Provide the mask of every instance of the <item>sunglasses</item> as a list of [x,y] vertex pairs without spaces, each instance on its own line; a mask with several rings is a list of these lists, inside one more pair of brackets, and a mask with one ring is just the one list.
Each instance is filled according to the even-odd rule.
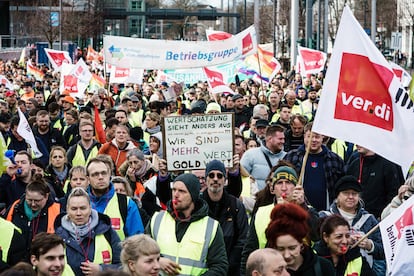
[[212,172],[208,174],[208,177],[214,179],[212,178],[217,177],[219,179],[221,179],[225,176],[221,173],[214,173]]

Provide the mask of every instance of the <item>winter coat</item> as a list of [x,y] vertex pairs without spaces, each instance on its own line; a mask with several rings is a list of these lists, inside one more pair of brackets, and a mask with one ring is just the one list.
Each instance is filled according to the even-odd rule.
[[121,263],[120,258],[121,249],[120,244],[120,239],[116,232],[111,227],[110,218],[104,214],[98,213],[99,219],[98,225],[95,228],[91,229],[90,236],[91,240],[88,248],[88,238],[84,238],[82,241],[82,246],[73,238],[67,230],[62,227],[62,220],[65,214],[61,213],[56,219],[55,224],[56,234],[60,236],[64,240],[66,247],[66,259],[76,276],[80,276],[84,275],[80,267],[82,262],[86,262],[84,252],[86,248],[88,261],[94,262],[95,246],[96,235],[105,235],[105,239],[110,245],[112,249],[112,255],[111,253],[112,260],[111,264],[99,264],[103,270],[110,269],[118,269]]
[[206,189],[203,193],[202,198],[206,201],[209,206],[209,216],[217,220],[222,228],[229,266],[228,275],[233,275],[235,276],[240,275],[240,270],[241,254],[247,237],[248,227],[247,215],[244,206],[240,200],[224,191],[222,198],[219,201],[215,202],[211,200]]

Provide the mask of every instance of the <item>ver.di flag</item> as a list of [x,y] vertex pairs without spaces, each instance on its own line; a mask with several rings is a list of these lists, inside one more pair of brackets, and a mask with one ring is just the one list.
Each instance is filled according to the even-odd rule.
[[383,242],[384,251],[386,259],[389,276],[398,275],[414,275],[414,254],[412,254],[414,247],[414,223],[413,225],[414,196],[412,196],[407,200],[398,208],[394,210],[391,214],[381,221],[379,225]]
[[388,159],[400,165],[405,174],[414,158],[414,143],[412,142],[414,130],[414,119],[413,104],[408,95],[395,75],[389,63],[369,38],[351,12],[350,8],[346,6],[344,10],[336,37],[335,43],[328,69],[323,90],[313,126],[315,132],[347,141],[363,146]]
[[299,61],[300,63],[300,71],[302,76],[305,76],[309,74],[316,74],[323,70],[327,59],[327,57],[326,53],[316,50],[299,46],[298,47],[298,54],[300,57]]
[[34,158],[39,158],[43,156],[41,152],[38,148],[34,135],[30,126],[25,116],[20,109],[21,108],[17,108],[19,117],[19,123],[17,128],[17,132],[20,136],[24,138],[26,142],[30,145]]
[[72,64],[72,60],[70,56],[68,51],[52,50],[54,49],[45,48],[44,50],[48,58],[50,63],[51,63],[54,70],[60,72],[63,63],[65,63]]

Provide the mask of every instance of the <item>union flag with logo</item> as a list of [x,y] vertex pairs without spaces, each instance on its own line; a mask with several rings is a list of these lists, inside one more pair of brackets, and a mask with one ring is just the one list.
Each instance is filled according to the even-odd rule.
[[353,15],[350,9],[347,5],[343,13],[336,37],[335,43],[329,65],[313,127],[314,132],[340,139],[360,145],[400,165],[406,174],[414,158],[414,144],[412,140],[414,132],[414,120],[413,103],[410,99],[400,80],[395,74],[390,64],[372,42]]

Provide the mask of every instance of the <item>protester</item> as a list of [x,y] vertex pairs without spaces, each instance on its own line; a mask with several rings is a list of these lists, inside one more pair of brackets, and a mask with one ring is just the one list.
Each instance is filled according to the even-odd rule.
[[54,233],[55,229],[53,224],[60,211],[60,204],[56,203],[50,195],[50,189],[43,179],[36,179],[27,185],[24,195],[10,206],[6,214],[6,219],[16,225],[21,231],[26,250],[24,259],[27,261],[30,259],[28,255],[32,240],[37,233],[43,232]]
[[[50,275],[54,275],[58,276],[63,275],[64,271],[71,269],[66,268],[66,261],[64,249],[65,245],[63,239],[55,234],[45,233],[43,232],[38,234],[34,237],[30,251],[30,261],[35,271],[37,276]],[[74,274],[68,273],[69,276]]]
[[[227,275],[228,264],[222,230],[218,222],[208,216],[208,206],[206,202],[200,198],[200,184],[198,179],[195,175],[189,174],[183,174],[174,179],[172,191],[173,199],[168,202],[168,207],[167,211],[156,212],[147,226],[146,231],[149,234],[156,240],[160,247],[162,256],[160,260],[161,269],[167,274],[202,275]],[[199,241],[197,247],[193,242]]]
[[73,189],[68,198],[67,207],[67,214],[62,213],[57,217],[55,222],[56,234],[64,239],[66,246],[66,254],[68,263],[76,275],[89,274],[95,274],[102,270],[119,267],[120,261],[120,240],[117,234],[111,227],[111,219],[107,216],[97,212],[91,206],[91,202],[88,193],[82,188],[78,187]]
[[[321,211],[320,214],[322,217],[333,214],[339,214],[347,220],[351,227],[351,239],[355,242],[359,240],[364,234],[368,232],[378,224],[377,219],[363,208],[360,198],[361,186],[355,177],[347,175],[339,179],[335,187],[336,200],[334,202],[330,207],[328,211]],[[361,254],[365,257],[373,269],[377,276],[385,275],[386,266],[384,258],[385,258],[380,230],[378,229],[372,233],[358,245],[361,250]]]
[[351,275],[370,276],[375,275],[365,258],[361,254],[359,248],[351,248],[351,240],[350,227],[347,221],[341,215],[333,214],[335,215],[328,216],[322,223],[320,231],[321,240],[315,244],[314,249],[318,255],[331,261],[335,269],[335,276]]
[[285,261],[280,253],[274,249],[270,248],[265,248],[263,249],[258,249],[251,253],[247,261],[246,271],[246,275],[251,276],[264,276],[268,275],[287,276],[291,275],[286,271],[287,265]]
[[397,194],[382,212],[381,217],[381,221],[385,218],[396,209],[406,200],[411,197],[414,193],[414,175],[411,175],[399,189]]
[[50,152],[49,163],[45,170],[45,177],[47,181],[51,184],[54,190],[56,197],[59,198],[63,197],[65,194],[63,189],[66,181],[68,178],[71,167],[67,161],[66,155],[66,151],[63,147],[59,146],[54,146]]
[[121,175],[119,171],[120,166],[126,161],[127,157],[126,157],[129,150],[136,148],[133,142],[129,141],[129,130],[127,126],[121,124],[116,127],[115,138],[108,142],[102,145],[97,154],[105,154],[110,155],[112,159],[116,168],[116,175]]
[[126,272],[131,276],[142,276],[159,275],[160,267],[159,258],[160,260],[160,248],[156,242],[147,235],[143,234],[139,234],[130,237],[124,240],[121,244],[122,248],[121,255],[122,268],[124,272]]
[[310,228],[308,223],[309,217],[308,212],[296,204],[288,203],[283,204],[277,204],[273,209],[271,215],[271,220],[266,230],[267,247],[273,248],[282,254],[287,264],[287,269],[291,276],[330,276],[335,274],[334,269],[331,263],[327,260],[316,255],[310,247]]

